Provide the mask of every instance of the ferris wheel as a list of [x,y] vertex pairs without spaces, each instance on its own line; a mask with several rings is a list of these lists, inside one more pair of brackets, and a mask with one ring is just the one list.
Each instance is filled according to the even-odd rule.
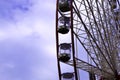
[[[79,73],[79,69],[83,70],[89,73],[90,79],[91,80],[120,80],[120,1],[118,0],[57,0],[56,7],[56,42],[57,56],[58,68],[59,76],[59,80],[80,80],[79,75],[82,73]],[[68,70],[64,71],[62,68],[62,64],[65,64],[72,67],[72,72]],[[84,58],[85,53],[87,56],[87,60],[83,60],[80,55],[83,55]],[[84,52],[82,51],[81,50],[81,45],[84,50]],[[66,41],[62,38],[66,38],[67,40]]]

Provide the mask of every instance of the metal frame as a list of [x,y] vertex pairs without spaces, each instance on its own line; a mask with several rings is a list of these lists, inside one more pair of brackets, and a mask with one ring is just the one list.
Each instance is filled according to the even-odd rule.
[[[96,75],[105,77],[108,80],[111,78],[112,79],[120,80],[118,78],[118,76],[120,72],[120,38],[117,37],[120,36],[119,30],[119,26],[120,22],[117,20],[115,20],[115,13],[114,15],[115,10],[111,8],[112,4],[110,1],[111,0],[71,0],[71,9],[70,13],[71,17],[71,38],[72,50],[73,60],[70,61],[65,63],[74,67],[75,75],[75,80],[79,80],[79,76],[77,72],[77,69],[81,69],[92,73],[92,72]],[[92,61],[92,63],[91,63],[81,60],[77,54],[81,54],[79,53],[75,53],[77,52],[75,48],[76,45],[74,40],[76,39],[81,45],[82,45],[86,52],[88,54]],[[57,0],[56,11],[56,41],[57,53],[58,69],[60,80],[61,80],[61,68],[60,62],[58,59],[59,36],[57,31],[58,23],[58,13],[61,14],[62,14],[58,9],[58,0]],[[120,1],[118,0],[117,1],[117,5],[120,9]],[[77,47],[79,46],[78,44]]]
[[[73,0],[71,0],[71,4],[70,2],[71,5],[70,10],[71,24],[71,29],[70,27],[71,31],[70,34],[71,32],[71,38],[72,50],[72,54],[70,55],[74,55],[73,56],[72,60],[73,58],[73,64],[74,70],[75,80],[79,80],[78,75],[76,64],[75,56],[76,58],[75,53],[74,40],[73,27],[73,5],[72,7],[73,3]],[[60,61],[58,60],[59,52],[58,54],[59,50],[59,34],[57,30],[58,30],[58,16],[59,18],[58,13],[62,15],[63,15],[62,12],[59,11],[58,6],[58,1],[60,0],[57,0],[56,9],[56,40],[57,54],[57,61],[59,76],[59,80],[61,80],[61,76],[62,72],[61,74],[61,68]]]

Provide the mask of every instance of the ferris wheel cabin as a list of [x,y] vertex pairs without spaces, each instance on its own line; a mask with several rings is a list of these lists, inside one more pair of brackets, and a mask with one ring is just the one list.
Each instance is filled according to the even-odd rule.
[[59,8],[61,12],[65,12],[70,11],[70,0],[59,0],[59,5],[58,3],[59,7]]
[[70,24],[70,17],[66,17],[64,16],[63,18],[63,16],[59,18],[59,22],[58,31],[59,33],[64,34],[68,33],[71,25]]
[[59,54],[60,52],[59,57],[58,59],[63,62],[66,62],[70,60],[71,56],[70,54],[71,50],[71,44],[67,43],[64,43],[60,44],[59,48],[60,46]]

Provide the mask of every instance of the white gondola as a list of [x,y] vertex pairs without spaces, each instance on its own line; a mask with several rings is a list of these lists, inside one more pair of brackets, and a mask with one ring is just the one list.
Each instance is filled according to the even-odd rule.
[[70,21],[70,17],[60,17],[59,19],[58,32],[62,34],[64,34],[68,33],[71,26]]
[[61,45],[60,43],[59,49],[60,47],[59,51],[60,55],[59,53],[59,58],[58,59],[63,62],[65,62],[69,61],[71,57],[70,52],[71,54],[71,44],[69,43],[62,43]]

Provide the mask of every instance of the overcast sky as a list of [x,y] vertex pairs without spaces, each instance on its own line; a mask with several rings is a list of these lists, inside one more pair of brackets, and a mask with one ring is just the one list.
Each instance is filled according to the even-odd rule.
[[[0,0],[0,80],[58,80],[58,75],[57,70],[56,57],[55,38],[55,8],[56,0]],[[84,78],[87,76],[83,75]]]
[[6,0],[0,0],[0,80],[49,80],[57,80],[58,75],[57,74],[56,58],[55,49],[55,2],[57,1],[53,0]]

